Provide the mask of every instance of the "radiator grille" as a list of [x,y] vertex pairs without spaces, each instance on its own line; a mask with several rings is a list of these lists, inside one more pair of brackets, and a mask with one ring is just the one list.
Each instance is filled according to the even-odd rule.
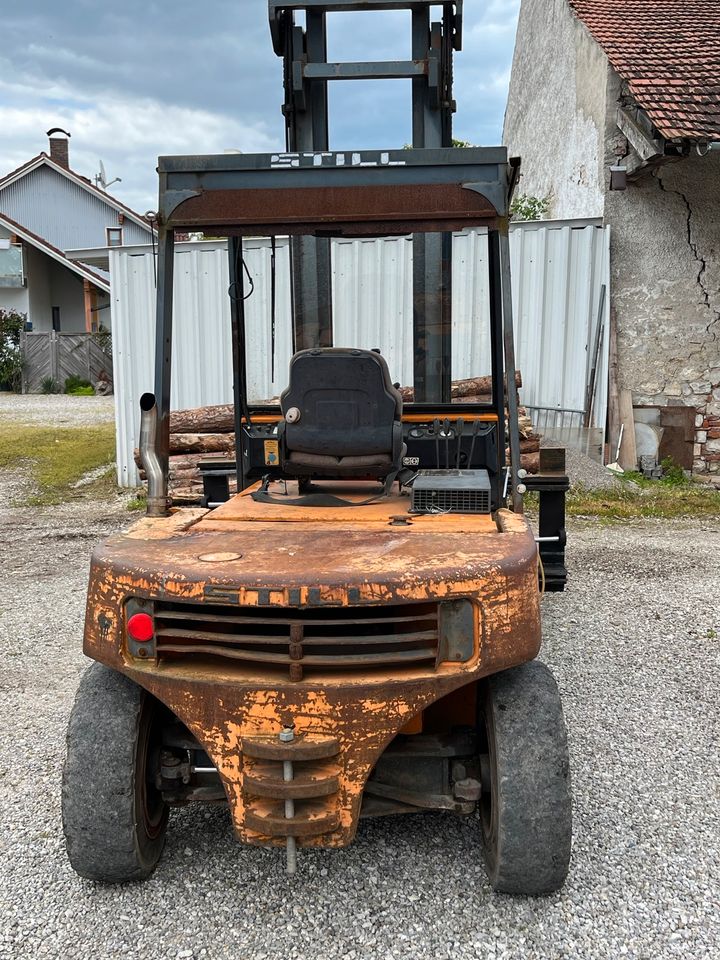
[[460,513],[490,513],[490,492],[482,490],[426,489],[414,489],[412,497],[412,511],[419,513],[443,513],[447,512]]
[[412,667],[435,668],[438,652],[438,604],[420,603],[330,608],[250,607],[182,603],[156,602],[154,610],[156,649],[158,658],[179,659],[217,657],[258,667],[287,669],[292,680],[301,679],[314,671],[347,670],[362,672],[403,670]]

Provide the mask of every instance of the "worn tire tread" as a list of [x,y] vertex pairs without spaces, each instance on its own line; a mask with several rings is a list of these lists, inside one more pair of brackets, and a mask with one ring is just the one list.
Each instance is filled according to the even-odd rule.
[[491,711],[495,728],[498,805],[497,845],[494,858],[485,848],[485,858],[490,882],[496,890],[512,894],[543,895],[557,890],[567,878],[571,853],[572,831],[572,810],[567,736],[557,684],[550,670],[542,663],[534,661],[489,677],[484,688],[483,709]]
[[93,663],[82,677],[71,714],[67,734],[67,755],[62,778],[62,817],[68,857],[77,874],[92,880],[107,882],[121,882],[145,879],[153,870],[162,851],[164,835],[154,844],[149,857],[140,849],[135,804],[135,752],[145,691],[125,676],[99,663]]

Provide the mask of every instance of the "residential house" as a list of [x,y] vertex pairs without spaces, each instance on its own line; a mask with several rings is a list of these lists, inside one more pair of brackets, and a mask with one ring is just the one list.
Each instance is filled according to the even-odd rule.
[[[549,198],[549,217],[602,217],[611,228],[612,315],[616,340],[616,371],[610,397],[631,390],[639,443],[649,444],[648,428],[657,436],[659,456],[668,453],[697,473],[720,474],[720,18],[717,0],[522,0],[503,137],[513,153],[522,156],[521,194]],[[617,405],[611,404],[611,435],[617,436],[619,420]]]
[[70,168],[68,138],[64,131],[52,130],[49,142],[49,154],[43,152],[0,179],[0,308],[17,310],[27,315],[28,327],[34,332],[91,332],[110,325],[109,295],[110,289],[109,275],[101,269],[71,259],[67,253],[74,249],[145,243],[151,238],[151,228],[145,219],[112,196]]

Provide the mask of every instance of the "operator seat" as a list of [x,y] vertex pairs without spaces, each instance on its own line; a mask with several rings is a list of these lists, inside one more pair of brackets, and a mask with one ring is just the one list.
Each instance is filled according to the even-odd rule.
[[281,409],[283,416],[280,427],[283,472],[289,475],[309,477],[386,479],[400,470],[403,453],[402,428],[402,397],[392,382],[386,361],[379,353],[370,350],[335,347],[303,350],[295,354],[290,361],[288,388],[281,395]]

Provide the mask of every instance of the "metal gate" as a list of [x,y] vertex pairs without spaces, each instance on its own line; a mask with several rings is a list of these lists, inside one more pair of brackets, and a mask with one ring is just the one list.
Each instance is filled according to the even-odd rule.
[[55,381],[59,389],[63,388],[66,379],[73,375],[93,383],[100,379],[101,372],[112,383],[112,358],[110,344],[98,339],[96,335],[85,333],[66,333],[52,331],[39,333],[23,333],[21,341],[23,356],[23,374],[22,389],[24,394],[41,392],[43,382],[49,378]]

